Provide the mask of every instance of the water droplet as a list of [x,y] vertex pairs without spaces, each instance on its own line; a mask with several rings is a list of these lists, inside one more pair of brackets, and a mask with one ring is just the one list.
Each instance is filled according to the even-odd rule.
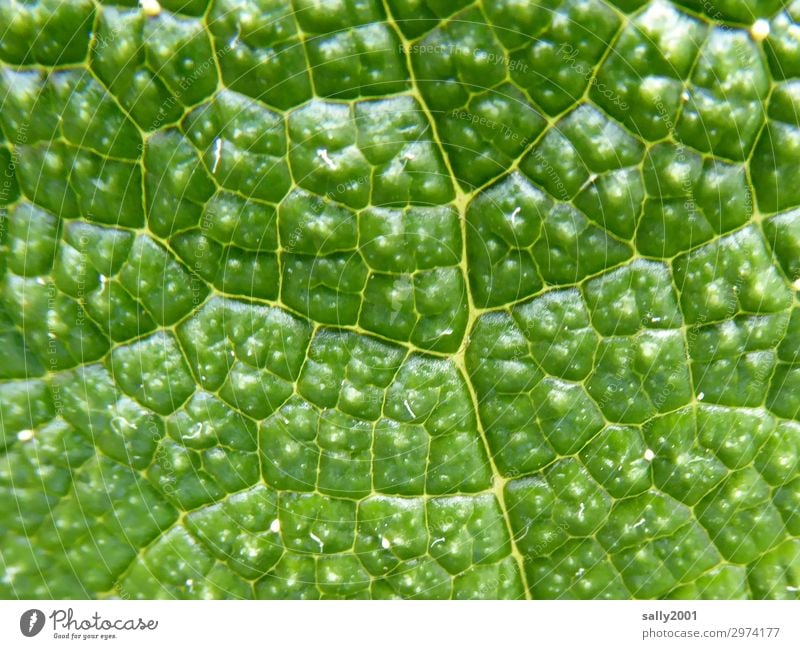
[[139,0],[139,4],[142,11],[146,16],[153,17],[158,16],[161,12],[162,8],[158,0]]
[[750,35],[755,41],[760,42],[766,39],[770,33],[770,25],[768,21],[762,18],[758,18],[752,25],[750,29]]

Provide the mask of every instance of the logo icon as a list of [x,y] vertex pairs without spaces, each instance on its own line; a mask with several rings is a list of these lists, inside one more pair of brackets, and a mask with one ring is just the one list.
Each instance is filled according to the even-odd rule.
[[32,637],[40,633],[44,626],[45,622],[45,615],[41,610],[35,609],[31,609],[24,612],[20,619],[20,629],[23,635],[27,637]]

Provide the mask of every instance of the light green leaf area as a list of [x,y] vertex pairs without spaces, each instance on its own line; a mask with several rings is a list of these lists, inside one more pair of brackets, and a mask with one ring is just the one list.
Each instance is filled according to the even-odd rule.
[[798,598],[800,586],[800,0],[450,0],[149,0],[0,1],[0,598]]

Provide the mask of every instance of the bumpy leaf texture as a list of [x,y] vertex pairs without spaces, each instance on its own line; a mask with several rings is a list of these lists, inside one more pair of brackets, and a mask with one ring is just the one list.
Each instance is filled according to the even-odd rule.
[[0,305],[0,596],[34,598],[796,598],[800,582],[800,0],[484,0],[149,0],[0,0],[0,201],[2,205]]

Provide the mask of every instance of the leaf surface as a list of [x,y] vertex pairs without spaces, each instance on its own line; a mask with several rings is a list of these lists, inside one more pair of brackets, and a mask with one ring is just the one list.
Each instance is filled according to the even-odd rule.
[[800,166],[800,3],[778,0],[570,0],[459,2],[388,0],[163,0],[159,3],[42,0],[35,3],[0,0],[0,464],[0,597],[31,598],[797,598],[800,587],[800,192],[795,177]]

